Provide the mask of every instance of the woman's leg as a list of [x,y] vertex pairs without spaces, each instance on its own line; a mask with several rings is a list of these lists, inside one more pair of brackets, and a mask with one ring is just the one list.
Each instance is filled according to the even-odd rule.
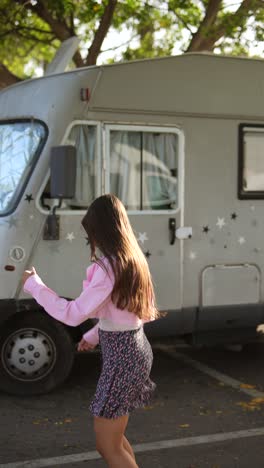
[[124,434],[128,421],[129,415],[125,415],[115,419],[111,419],[99,417],[94,417],[94,427],[96,438],[96,446],[97,450],[102,456],[107,463],[109,468],[139,468],[132,456],[124,446]]
[[123,439],[123,445],[124,447],[132,457],[135,461],[135,455],[132,447],[129,442],[125,436],[124,434]]

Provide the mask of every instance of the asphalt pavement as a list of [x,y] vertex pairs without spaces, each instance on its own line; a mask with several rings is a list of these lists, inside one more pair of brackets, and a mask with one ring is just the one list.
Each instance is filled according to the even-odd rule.
[[[141,468],[264,468],[264,344],[253,344],[246,347],[241,351],[231,351],[220,347],[199,349],[183,347],[178,344],[161,342],[153,343],[154,359],[152,378],[157,384],[155,396],[150,406],[136,411],[131,414],[126,435],[135,449],[138,464]],[[70,377],[62,386],[52,393],[35,397],[23,398],[0,393],[0,468],[37,468],[45,466],[64,468],[102,468],[106,465],[96,452],[91,416],[89,412],[89,402],[93,395],[100,370],[101,360],[98,351],[82,354],[77,354],[74,367]]]

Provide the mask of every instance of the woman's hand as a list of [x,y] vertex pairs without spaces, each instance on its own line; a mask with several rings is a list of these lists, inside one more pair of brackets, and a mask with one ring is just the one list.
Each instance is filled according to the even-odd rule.
[[34,267],[30,267],[32,268],[29,270],[25,270],[23,274],[22,275],[22,280],[23,286],[24,284],[29,277],[37,273],[36,272],[36,271]]
[[95,345],[93,345],[89,343],[88,343],[83,337],[79,343],[78,342],[77,350],[80,351],[86,351],[91,350],[95,348]]

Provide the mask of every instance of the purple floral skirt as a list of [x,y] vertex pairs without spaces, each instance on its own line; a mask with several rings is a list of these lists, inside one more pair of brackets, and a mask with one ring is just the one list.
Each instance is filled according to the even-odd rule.
[[128,414],[134,409],[146,406],[150,401],[156,386],[156,384],[149,378],[153,360],[153,355],[151,346],[144,332],[143,326],[138,329],[125,331],[106,331],[99,329],[99,336],[102,355],[102,368],[94,397],[90,405],[90,409],[93,415],[113,419]]

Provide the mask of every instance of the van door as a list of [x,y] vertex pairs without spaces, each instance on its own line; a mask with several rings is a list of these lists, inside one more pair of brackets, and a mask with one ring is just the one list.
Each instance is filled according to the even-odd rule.
[[149,263],[155,286],[159,310],[173,310],[180,309],[182,305],[182,273],[183,241],[175,238],[175,230],[183,226],[183,174],[184,170],[183,157],[183,133],[175,127],[163,127],[128,125],[105,125],[105,174],[104,189],[105,193],[114,193],[125,205],[137,239]]
[[[101,134],[99,122],[77,120],[72,122],[66,131],[61,144],[72,145],[76,148],[77,159],[76,164],[76,191],[73,199],[63,200],[62,206],[56,211],[58,218],[58,240],[50,239],[45,235],[45,228],[42,237],[36,246],[31,262],[36,268],[43,280],[49,285],[61,296],[75,298],[80,294],[86,269],[90,262],[90,250],[87,237],[81,223],[83,217],[92,200],[100,195],[102,190],[101,185],[102,172],[101,153]],[[37,202],[38,209],[47,216],[52,211],[47,208],[58,204],[58,200],[50,200],[50,194],[49,173],[48,173],[40,190]]]

